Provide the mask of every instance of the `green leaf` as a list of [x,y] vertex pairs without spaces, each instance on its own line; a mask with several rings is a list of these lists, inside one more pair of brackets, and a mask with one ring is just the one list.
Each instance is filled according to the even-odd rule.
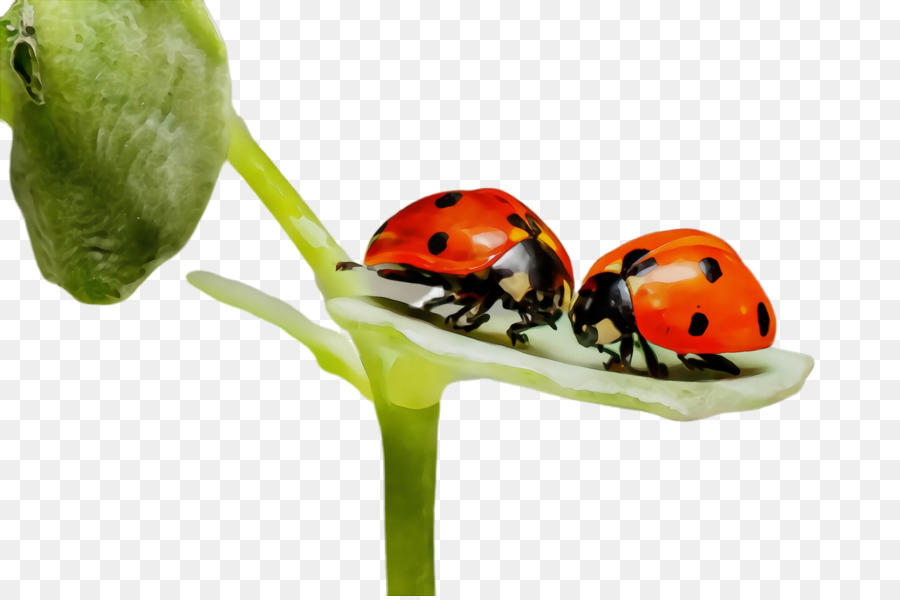
[[372,391],[356,350],[346,336],[316,324],[291,305],[245,284],[203,271],[195,271],[188,274],[187,279],[193,286],[221,302],[244,310],[259,318],[276,325],[310,349],[321,367],[325,370],[341,377],[352,384],[367,398],[372,399]]
[[[674,420],[695,420],[723,413],[760,408],[798,393],[813,367],[813,359],[807,355],[772,348],[726,356],[742,369],[737,378],[713,371],[689,370],[676,361],[673,353],[656,347],[657,356],[671,366],[669,379],[655,379],[650,376],[606,371],[602,364],[604,358],[596,350],[579,346],[567,319],[560,319],[555,330],[545,326],[528,331],[530,344],[509,348],[505,330],[516,318],[506,310],[493,314],[491,320],[474,332],[463,334],[446,329],[440,316],[385,299],[342,297],[325,301],[332,318],[351,335],[359,351],[333,331],[326,330],[328,338],[320,337],[314,325],[285,303],[241,283],[208,273],[196,272],[189,276],[190,283],[217,299],[258,316],[278,326],[312,348],[321,364],[342,365],[328,369],[368,392],[359,364],[361,358],[375,395],[404,408],[421,409],[437,404],[445,387],[456,380],[493,379],[577,400],[645,411]],[[327,363],[323,363],[322,352],[328,352]]]
[[[557,330],[542,326],[528,332],[529,345],[510,348],[504,331],[516,318],[508,312],[493,315],[491,320],[474,332],[465,335],[440,326],[443,318],[391,301],[357,298],[334,298],[325,303],[331,316],[356,339],[359,333],[384,340],[382,352],[410,355],[443,373],[442,385],[455,381],[486,378],[492,379],[582,401],[650,412],[669,419],[686,421],[709,417],[717,414],[758,408],[777,402],[798,392],[812,369],[814,361],[809,356],[772,348],[725,355],[741,368],[741,375],[733,377],[713,371],[689,370],[673,360],[674,354],[654,346],[659,357],[670,365],[669,379],[656,379],[646,375],[605,371],[602,364],[605,358],[596,351],[579,345],[566,318],[557,322]],[[413,377],[391,378],[402,390],[393,390],[392,401],[409,408],[423,408],[409,399],[423,398],[416,391],[420,381]],[[378,347],[370,343],[366,349],[371,351]]]
[[181,249],[192,234],[208,202],[228,150],[231,85],[224,46],[202,2],[189,1],[17,0],[0,22],[0,117],[12,124],[11,185],[25,220],[42,275],[86,303],[113,303],[128,297],[153,270]]

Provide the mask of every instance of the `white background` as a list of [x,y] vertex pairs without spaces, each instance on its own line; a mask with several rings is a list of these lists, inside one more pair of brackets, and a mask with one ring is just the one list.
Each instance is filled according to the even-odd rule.
[[[900,141],[900,11],[896,2],[752,3],[430,3],[294,2],[219,0],[207,3],[228,45],[237,109],[266,150],[352,256],[359,257],[379,224],[410,201],[440,190],[501,187],[530,205],[565,241],[579,280],[600,254],[641,233],[680,226],[704,228],[732,242],[767,290],[779,319],[778,347],[813,355],[817,365],[801,393],[773,407],[689,423],[562,399],[488,381],[453,385],[442,403],[436,542],[439,594],[445,597],[900,598],[898,375]],[[83,306],[40,277],[8,180],[11,131],[1,126],[0,148],[0,598],[373,598],[383,594],[380,439],[373,409],[351,386],[321,372],[308,351],[273,327],[205,297],[185,282],[185,273],[201,268],[239,279],[293,303],[313,319],[327,319],[310,273],[280,228],[228,165],[191,243],[122,305]]]

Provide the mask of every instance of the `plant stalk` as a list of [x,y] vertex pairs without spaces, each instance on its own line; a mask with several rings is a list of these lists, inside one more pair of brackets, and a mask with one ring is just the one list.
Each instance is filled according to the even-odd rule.
[[351,273],[334,271],[338,262],[348,261],[349,257],[333,238],[303,199],[251,136],[243,120],[236,114],[231,117],[231,140],[227,159],[273,215],[314,271],[320,289],[326,298],[363,295],[367,292],[360,283],[360,279]]
[[435,592],[434,563],[434,509],[439,411],[439,404],[420,409],[403,408],[380,399],[375,403],[382,434],[385,480],[385,529],[388,595],[395,596],[417,595],[432,596]]

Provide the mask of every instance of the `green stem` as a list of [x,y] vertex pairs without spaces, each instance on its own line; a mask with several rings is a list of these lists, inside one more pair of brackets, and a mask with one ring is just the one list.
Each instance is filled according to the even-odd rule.
[[[397,399],[408,400],[410,389],[394,398],[395,394],[410,386],[395,384],[410,360],[403,360],[383,344],[383,339],[367,352],[362,348],[360,357],[366,363],[364,354],[371,354],[369,362],[378,375],[372,389],[355,366],[341,359],[335,372],[351,370],[357,375],[355,384],[365,395],[374,394],[383,441],[385,480],[385,534],[389,595],[434,595],[434,505],[440,392],[446,383],[439,377],[439,384],[430,386],[437,394],[433,401],[429,398],[424,408],[406,408],[390,402]],[[233,115],[228,160],[249,185],[280,224],[316,274],[318,286],[326,298],[366,295],[367,291],[361,279],[353,272],[335,272],[336,263],[349,260],[348,256],[330,235],[319,220],[250,135],[243,120]],[[191,282],[216,296],[219,280],[196,274]],[[273,307],[252,302],[255,313],[268,315],[280,324],[286,321],[280,304],[273,312],[260,309]],[[229,289],[229,296],[239,307],[248,303],[240,301],[245,290]],[[296,328],[298,340],[307,336],[313,329],[305,321]],[[334,359],[333,355],[311,345],[318,358]]]
[[363,295],[365,291],[359,276],[351,272],[335,272],[336,263],[349,260],[347,253],[338,245],[303,199],[259,146],[250,134],[243,120],[235,114],[231,120],[231,141],[227,159],[250,186],[285,231],[316,274],[318,286],[326,298]]
[[385,530],[388,588],[388,596],[412,595],[435,595],[434,570],[434,508],[439,410],[439,404],[421,409],[410,409],[397,406],[379,399],[375,404],[381,429],[384,459],[385,483]]

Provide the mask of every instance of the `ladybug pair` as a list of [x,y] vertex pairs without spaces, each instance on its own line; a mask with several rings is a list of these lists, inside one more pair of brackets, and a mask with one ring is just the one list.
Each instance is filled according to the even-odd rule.
[[[474,330],[489,319],[488,311],[498,300],[505,309],[517,311],[521,319],[506,331],[513,344],[529,341],[524,331],[543,324],[556,329],[555,322],[567,311],[579,343],[608,355],[607,368],[630,369],[636,337],[649,373],[655,377],[667,377],[666,364],[659,362],[649,342],[674,351],[688,368],[706,368],[737,375],[740,369],[719,353],[748,351],[770,346],[775,336],[773,308],[758,282],[728,243],[708,233],[687,228],[646,234],[602,256],[592,267],[572,302],[573,280],[571,262],[560,240],[536,215],[514,197],[496,188],[439,193],[422,198],[397,213],[378,229],[369,244],[363,263],[386,279],[443,287],[445,294],[424,304],[426,310],[450,303],[460,307],[446,321],[464,332]],[[338,271],[359,266],[355,263],[338,263]],[[620,341],[618,354],[605,346]]]

